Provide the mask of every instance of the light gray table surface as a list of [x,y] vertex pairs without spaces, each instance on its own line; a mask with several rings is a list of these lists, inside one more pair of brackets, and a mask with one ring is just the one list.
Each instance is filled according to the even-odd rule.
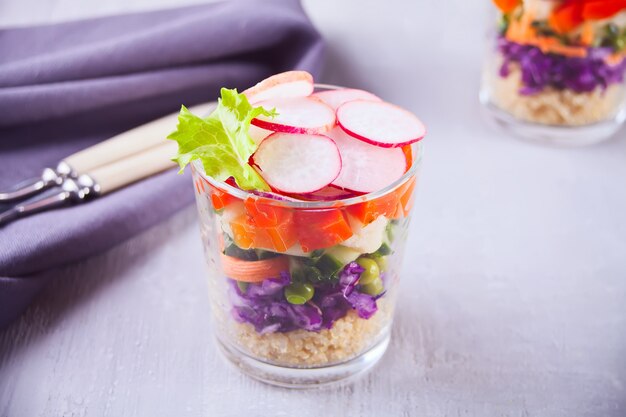
[[[392,343],[385,357],[372,373],[350,386],[320,391],[292,391],[270,387],[245,377],[223,361],[212,341],[203,258],[195,212],[191,207],[166,222],[101,255],[65,269],[65,278],[52,286],[24,316],[0,335],[0,417],[66,416],[320,416],[479,416],[626,417],[626,133],[623,129],[615,140],[587,149],[560,149],[531,145],[492,131],[481,120],[477,99],[487,1],[420,1],[306,0],[305,7],[329,43],[328,60],[322,81],[366,88],[417,113],[430,126],[417,198]],[[12,26],[192,3],[172,0],[112,0],[104,2],[77,0],[0,0],[0,26]]]

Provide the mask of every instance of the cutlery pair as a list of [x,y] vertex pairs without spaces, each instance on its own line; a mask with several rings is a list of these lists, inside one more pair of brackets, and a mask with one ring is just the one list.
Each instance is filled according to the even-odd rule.
[[[171,114],[120,134],[105,141],[66,157],[54,168],[45,168],[40,177],[22,182],[6,192],[0,192],[0,205],[13,204],[9,208],[0,213],[0,226],[25,216],[46,210],[88,201],[175,166],[170,157],[176,153],[176,142],[164,140],[168,133],[174,129],[178,114]],[[207,114],[216,103],[206,103],[189,109],[196,114]]]

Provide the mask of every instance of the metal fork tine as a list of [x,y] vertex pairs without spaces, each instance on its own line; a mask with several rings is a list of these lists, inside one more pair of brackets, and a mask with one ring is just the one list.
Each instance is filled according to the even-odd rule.
[[35,178],[26,182],[21,186],[10,191],[0,192],[0,203],[7,203],[25,199],[52,187],[61,185],[62,177],[58,175],[56,171],[49,168],[44,169],[40,178]]

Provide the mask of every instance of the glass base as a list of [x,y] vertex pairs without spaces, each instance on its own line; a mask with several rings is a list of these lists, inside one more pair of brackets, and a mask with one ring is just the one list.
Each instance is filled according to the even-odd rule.
[[217,343],[226,358],[246,374],[255,379],[274,386],[298,389],[304,389],[342,385],[353,381],[366,373],[382,358],[390,342],[390,335],[388,331],[381,340],[364,353],[346,362],[322,367],[310,368],[293,368],[271,364],[254,358],[223,342],[218,339]]
[[511,133],[516,137],[533,142],[556,146],[569,147],[579,147],[591,145],[610,139],[622,126],[626,118],[626,111],[622,111],[618,116],[608,120],[588,125],[576,126],[567,126],[547,125],[523,121],[514,117],[491,102],[488,93],[484,91],[479,94],[484,116],[490,124],[501,130]]

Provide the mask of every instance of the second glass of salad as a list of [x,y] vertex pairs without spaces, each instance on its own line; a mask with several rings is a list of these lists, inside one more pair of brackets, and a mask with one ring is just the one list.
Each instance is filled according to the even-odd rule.
[[583,145],[599,142],[612,136],[626,120],[626,0],[493,0],[498,14],[494,24],[493,46],[490,50],[483,74],[481,101],[494,119],[502,126],[521,137],[562,145]]
[[215,111],[208,116],[194,115],[183,107],[176,131],[169,136],[179,144],[177,160],[183,168],[191,164],[206,260],[213,326],[220,348],[232,363],[248,374],[267,383],[289,387],[308,387],[344,381],[369,369],[383,356],[388,343],[418,169],[421,161],[421,141],[426,131],[420,120],[411,113],[363,90],[314,85],[312,75],[302,71],[291,71],[273,76],[241,93],[223,88]]

